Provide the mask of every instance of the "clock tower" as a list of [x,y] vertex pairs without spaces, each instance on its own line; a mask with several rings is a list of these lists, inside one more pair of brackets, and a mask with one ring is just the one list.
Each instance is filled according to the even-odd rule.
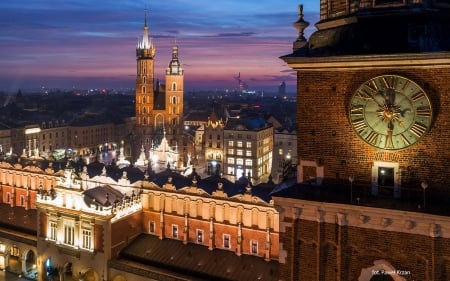
[[314,185],[322,185],[328,183],[349,183],[349,179],[367,187],[371,195],[401,198],[403,189],[419,187],[424,182],[436,189],[442,189],[449,186],[450,158],[448,139],[450,139],[450,111],[445,109],[450,100],[450,40],[448,34],[450,27],[450,3],[442,0],[418,0],[414,1],[394,0],[320,0],[320,20],[316,25],[317,29],[307,41],[303,35],[308,24],[303,18],[303,10],[299,8],[299,20],[293,24],[300,33],[293,45],[293,52],[281,58],[297,72],[297,122],[299,163],[298,168],[298,182],[308,182]]

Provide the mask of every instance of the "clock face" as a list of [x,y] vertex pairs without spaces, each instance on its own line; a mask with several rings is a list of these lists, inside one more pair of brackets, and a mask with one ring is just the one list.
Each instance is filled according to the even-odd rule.
[[349,117],[353,128],[362,140],[375,147],[386,150],[398,150],[406,148],[418,142],[430,128],[432,120],[432,109],[430,101],[423,89],[414,82],[404,77],[393,75],[383,75],[371,79],[361,85],[356,91],[351,99],[349,113]]

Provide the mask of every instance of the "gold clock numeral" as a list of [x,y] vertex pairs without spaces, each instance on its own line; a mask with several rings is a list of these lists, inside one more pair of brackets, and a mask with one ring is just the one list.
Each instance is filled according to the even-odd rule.
[[369,100],[373,99],[373,96],[364,89],[360,89],[357,93],[357,96],[362,99],[371,99]]
[[363,132],[367,127],[367,125],[364,119],[356,119],[358,120],[353,120],[353,125],[356,131],[361,134],[361,132]]
[[367,142],[372,143],[370,144],[376,145],[378,141],[379,134],[378,134],[373,131],[371,131],[365,138]]
[[368,89],[373,93],[377,93],[379,89],[378,85],[376,84],[375,80],[370,80],[370,81],[364,84],[364,86]]
[[405,79],[401,79],[405,82],[404,83],[401,89],[402,92],[405,91],[407,84],[408,86],[409,80]]
[[431,117],[431,109],[429,108],[419,108],[421,109],[416,109],[416,115],[420,117]]
[[354,116],[362,116],[363,114],[364,106],[362,105],[357,105],[351,108],[351,115]]
[[399,77],[393,76],[388,76],[390,77],[383,76],[382,79],[383,83],[385,88],[388,88],[395,89],[397,82],[397,78]]
[[404,134],[399,135],[401,136],[401,140],[402,140],[405,146],[409,146],[411,143]]
[[411,96],[411,98],[413,101],[414,102],[415,102],[424,97],[425,97],[425,93],[421,91],[418,92]]
[[415,135],[415,136],[420,137],[426,132],[427,127],[424,125],[416,122],[416,124],[415,122],[409,130]]

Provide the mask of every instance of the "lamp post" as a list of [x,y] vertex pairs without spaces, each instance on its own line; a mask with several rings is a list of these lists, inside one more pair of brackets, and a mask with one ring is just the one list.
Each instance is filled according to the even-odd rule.
[[353,176],[349,176],[348,181],[349,179],[350,185],[350,201],[352,204],[353,199],[352,201],[353,195],[353,191],[352,193],[353,186],[354,178]]
[[423,210],[427,209],[426,208],[426,190],[428,187],[428,183],[425,181],[424,180],[421,184],[421,186],[423,190]]

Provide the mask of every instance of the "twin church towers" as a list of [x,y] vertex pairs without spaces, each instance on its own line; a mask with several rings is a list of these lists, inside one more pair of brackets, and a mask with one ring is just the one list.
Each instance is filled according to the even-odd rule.
[[172,47],[172,57],[165,72],[165,84],[160,83],[157,79],[155,83],[154,67],[156,50],[153,42],[149,34],[149,28],[147,24],[147,15],[145,15],[145,19],[142,38],[141,36],[136,47],[137,69],[135,97],[136,113],[135,144],[145,148],[147,151],[154,145],[158,145],[165,135],[170,145],[176,145],[178,140],[182,140],[183,104],[184,80],[184,72],[178,57],[178,48],[176,45]]

